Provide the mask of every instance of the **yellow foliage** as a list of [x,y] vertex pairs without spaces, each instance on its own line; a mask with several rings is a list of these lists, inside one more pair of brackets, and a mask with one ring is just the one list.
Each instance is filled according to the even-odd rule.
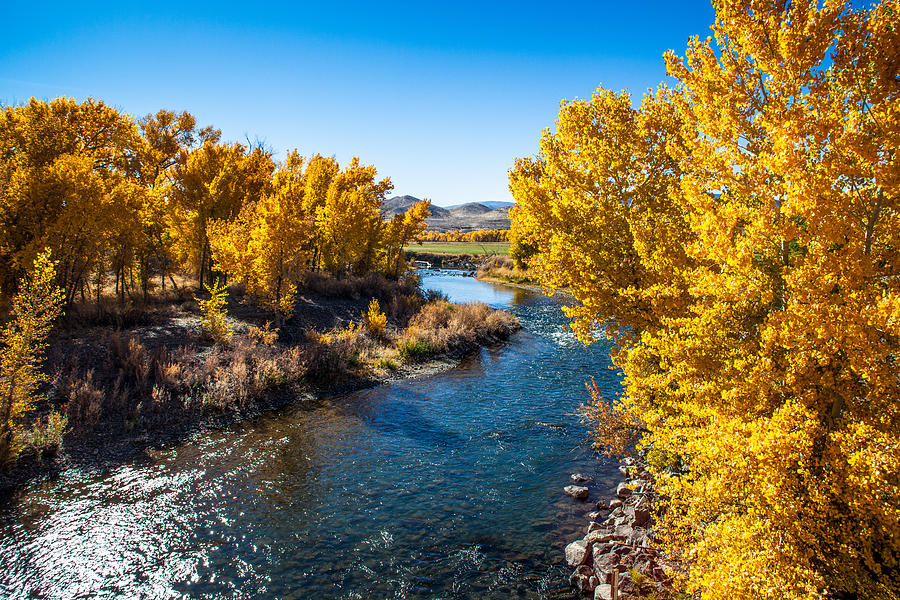
[[383,249],[383,257],[381,271],[387,275],[397,277],[401,274],[401,270],[406,268],[403,249],[410,241],[421,235],[425,228],[425,220],[430,214],[430,200],[426,199],[416,203],[403,213],[397,215],[385,225],[381,241],[381,245]]
[[367,310],[363,315],[363,322],[367,330],[373,335],[380,336],[384,334],[387,321],[387,316],[381,311],[378,299],[372,298]]
[[16,455],[21,448],[20,438],[25,431],[22,425],[22,417],[30,410],[37,399],[40,384],[46,381],[47,377],[40,369],[42,358],[47,345],[46,341],[55,320],[62,313],[63,293],[55,284],[56,270],[49,250],[45,250],[37,255],[30,275],[20,282],[19,291],[12,301],[13,319],[5,326],[0,334],[0,435],[0,462]]
[[295,150],[288,154],[287,161],[274,173],[273,192],[254,203],[244,206],[235,219],[213,221],[208,224],[209,243],[216,266],[247,285],[247,290],[275,312],[277,327],[292,314],[296,295],[296,281],[301,273],[310,266],[313,256],[313,218],[303,212],[305,189],[303,182],[303,160]]
[[[628,96],[600,89],[590,100],[563,103],[555,132],[544,131],[539,157],[519,160],[509,179],[516,200],[513,230],[538,253],[526,259],[547,287],[569,286],[579,303],[568,311],[578,335],[589,342],[597,326],[605,325],[617,345],[612,358],[624,373],[625,394],[614,407],[626,422],[646,428],[640,443],[673,460],[653,462],[666,510],[658,528],[670,552],[688,564],[687,588],[709,599],[858,597],[895,599],[900,593],[900,298],[900,172],[897,162],[900,133],[900,88],[896,80],[900,37],[900,2],[890,0],[860,9],[844,3],[736,1],[716,2],[715,40],[692,40],[684,58],[665,56],[675,89],[660,88],[634,109]],[[597,405],[594,416],[609,417],[609,411]]]
[[334,176],[330,183],[324,204],[316,209],[315,223],[321,244],[322,262],[328,270],[337,273],[350,269],[358,273],[366,273],[374,267],[384,226],[380,211],[385,196],[393,187],[389,177],[379,182],[375,182],[376,170],[372,165],[361,165],[358,158],[354,158],[346,168]]
[[194,298],[198,303],[203,314],[202,323],[204,329],[211,338],[217,342],[230,343],[232,336],[231,329],[227,321],[227,312],[225,308],[227,301],[227,288],[223,283],[220,287],[218,277],[212,286],[204,284],[205,288],[210,295],[209,299]]

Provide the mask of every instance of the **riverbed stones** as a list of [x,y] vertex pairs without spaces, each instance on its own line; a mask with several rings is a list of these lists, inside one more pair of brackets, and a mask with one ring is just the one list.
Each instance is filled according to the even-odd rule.
[[614,574],[618,577],[617,600],[635,600],[644,594],[662,590],[670,581],[660,563],[664,557],[652,545],[652,501],[655,496],[653,482],[642,460],[631,459],[624,471],[627,479],[616,487],[616,498],[609,503],[609,514],[601,521],[599,511],[592,512],[586,534],[566,547],[566,562],[576,570],[572,577],[573,586],[583,595],[606,599],[611,597],[611,586]]
[[591,482],[593,481],[592,478],[581,473],[574,473],[570,475],[571,480],[576,483]]
[[586,487],[573,485],[569,485],[564,488],[564,492],[568,495],[578,500],[586,500],[589,495],[589,489]]
[[566,546],[565,553],[567,564],[571,567],[577,567],[591,562],[591,546],[583,540],[576,540]]
[[650,519],[650,510],[645,507],[636,507],[634,510],[633,520],[632,525],[635,527],[641,527],[649,523]]
[[596,578],[591,567],[586,565],[579,565],[570,577],[570,584],[582,593],[591,593],[596,584],[591,585]]

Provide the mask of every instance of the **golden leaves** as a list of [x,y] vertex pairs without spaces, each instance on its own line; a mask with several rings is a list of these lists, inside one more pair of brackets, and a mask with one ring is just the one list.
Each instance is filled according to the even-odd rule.
[[598,422],[598,435],[620,445],[613,423],[639,422],[650,432],[641,443],[679,458],[684,469],[657,471],[668,512],[659,524],[672,552],[690,560],[689,588],[709,598],[816,598],[842,593],[884,598],[900,595],[900,465],[894,458],[900,445],[900,343],[897,314],[900,301],[898,146],[900,139],[900,87],[884,73],[896,72],[900,6],[895,0],[860,9],[841,3],[743,1],[717,2],[716,42],[692,40],[682,61],[670,52],[665,59],[677,88],[663,89],[634,109],[626,96],[600,90],[590,100],[562,104],[556,133],[544,132],[539,157],[517,161],[509,183],[517,202],[512,231],[537,251],[528,260],[547,287],[568,286],[580,304],[567,310],[580,337],[589,340],[595,325],[614,318],[615,362],[624,372],[625,393],[613,410],[596,398],[586,412]]

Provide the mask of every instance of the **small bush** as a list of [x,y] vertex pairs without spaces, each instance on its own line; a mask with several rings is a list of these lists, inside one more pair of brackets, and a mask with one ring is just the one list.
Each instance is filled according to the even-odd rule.
[[52,412],[47,417],[46,421],[42,420],[37,421],[32,430],[22,433],[19,443],[22,447],[26,448],[30,447],[37,451],[51,450],[56,449],[60,445],[68,423],[67,417],[57,412]]
[[368,310],[363,315],[363,322],[368,332],[377,337],[384,336],[387,320],[387,316],[381,311],[378,299],[372,298],[368,306]]
[[376,367],[387,370],[393,371],[398,369],[398,365],[392,360],[386,358],[382,358],[376,363]]
[[425,359],[433,355],[435,351],[434,347],[426,341],[410,339],[403,339],[398,348],[398,353],[401,359],[408,362],[417,362]]
[[226,318],[227,314],[225,307],[227,300],[227,290],[224,285],[220,286],[218,278],[212,287],[204,284],[205,289],[210,293],[210,298],[206,300],[196,299],[203,314],[203,324],[204,330],[215,342],[230,343],[232,334]]

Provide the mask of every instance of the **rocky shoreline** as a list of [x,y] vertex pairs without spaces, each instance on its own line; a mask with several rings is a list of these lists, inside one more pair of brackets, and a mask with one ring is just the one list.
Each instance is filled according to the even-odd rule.
[[[574,569],[570,579],[572,584],[582,595],[599,600],[628,600],[649,597],[670,598],[672,581],[670,570],[666,567],[664,554],[653,546],[653,507],[656,503],[656,491],[651,477],[642,458],[625,457],[619,469],[625,479],[616,487],[616,497],[608,502],[597,502],[596,510],[587,514],[590,520],[585,536],[568,544],[565,548],[565,556],[568,566]],[[577,484],[590,480],[582,475],[573,473],[572,479],[576,484],[565,487],[565,493],[576,499],[585,500],[589,494],[589,488]]]

